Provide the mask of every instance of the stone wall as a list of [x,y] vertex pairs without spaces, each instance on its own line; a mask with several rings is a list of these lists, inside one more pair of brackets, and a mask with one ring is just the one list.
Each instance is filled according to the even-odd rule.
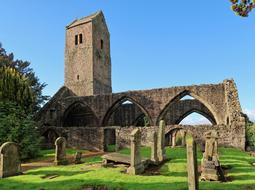
[[[198,143],[202,144],[204,141],[204,135],[208,130],[213,129],[214,129],[219,132],[219,141],[218,141],[220,146],[229,147],[235,147],[240,149],[244,149],[245,145],[245,138],[243,134],[245,133],[245,127],[241,128],[239,127],[231,128],[227,126],[223,125],[218,125],[210,126],[206,125],[194,126],[172,125],[169,125],[167,126],[166,127],[165,134],[167,135],[169,133],[174,130],[183,129],[192,132],[194,138]],[[135,127],[122,127],[116,129],[117,131],[116,135],[117,134],[116,138],[118,139],[119,145],[121,147],[129,147],[130,143],[128,136]],[[158,126],[154,127],[150,127],[142,127],[140,128],[142,133],[142,145],[145,146],[149,146],[152,141],[153,137],[152,136],[152,132],[157,130]]]
[[[54,130],[58,136],[59,137],[61,136],[66,138],[67,142],[67,147],[71,148],[84,149],[97,151],[101,151],[104,150],[104,129],[102,128],[88,127],[61,127],[45,127],[40,129],[40,133],[43,134],[49,130]],[[43,146],[46,148],[48,147]]]

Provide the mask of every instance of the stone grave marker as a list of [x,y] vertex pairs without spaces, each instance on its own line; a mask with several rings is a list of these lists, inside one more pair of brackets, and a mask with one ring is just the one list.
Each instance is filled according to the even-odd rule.
[[189,134],[186,136],[186,140],[187,158],[187,163],[188,181],[188,186],[189,190],[197,190],[199,189],[198,180],[198,176],[197,159],[196,143],[194,140],[191,134]]
[[68,162],[66,158],[66,139],[63,137],[58,137],[55,142],[55,161],[54,161],[56,165],[64,165],[68,164]]
[[13,176],[21,174],[21,165],[19,153],[17,144],[12,142],[5,142],[0,148],[0,178],[4,178],[6,177]]
[[218,137],[218,132],[214,131],[216,130],[212,130],[205,133],[205,151],[203,154],[203,156],[201,166],[201,172],[202,170],[201,176],[201,180],[210,180],[217,181],[220,179],[224,181],[226,181],[223,171],[220,165],[218,153],[218,141],[217,143]]
[[157,142],[158,140],[157,146],[157,150],[158,158],[159,162],[161,162],[165,160],[166,159],[165,148],[165,124],[164,120],[161,120],[160,123],[158,133],[158,137]]
[[81,164],[82,163],[81,158],[82,160],[82,152],[76,152],[74,158],[74,159],[75,164]]
[[158,139],[157,134],[158,133],[154,131],[152,134],[152,138],[151,151],[151,160],[154,164],[158,164],[159,160],[158,158],[157,147],[157,137]]
[[130,160],[131,158],[130,166],[127,170],[127,173],[131,175],[135,175],[140,174],[144,171],[144,165],[142,164],[141,153],[140,155],[141,139],[141,131],[138,129],[134,129],[131,134],[130,136],[131,144],[131,153]]

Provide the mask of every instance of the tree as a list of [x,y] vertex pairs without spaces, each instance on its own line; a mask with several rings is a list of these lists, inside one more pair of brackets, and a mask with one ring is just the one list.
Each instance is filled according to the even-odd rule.
[[249,13],[251,12],[254,7],[255,9],[255,0],[231,0],[229,1],[233,4],[232,5],[231,7],[234,12],[239,16],[244,17],[248,17]]
[[32,108],[34,100],[34,95],[30,86],[29,82],[26,77],[22,76],[16,69],[9,67],[4,66],[0,67],[0,100],[6,102],[4,101],[14,102],[16,103],[29,113],[32,111]]
[[36,128],[36,124],[32,119],[32,115],[25,112],[24,109],[19,106],[18,107],[16,103],[8,102],[10,101],[1,102],[0,100],[0,145],[4,143],[4,142],[11,141],[17,143],[19,146],[21,158],[22,160],[30,158],[33,158],[39,155],[40,145],[40,138]]
[[34,113],[39,110],[43,103],[44,104],[49,98],[50,97],[42,95],[42,91],[46,85],[45,83],[40,83],[39,79],[35,74],[32,68],[30,68],[30,63],[26,61],[18,60],[14,60],[14,56],[13,53],[7,54],[5,50],[0,43],[0,68],[6,66],[4,67],[9,67],[19,72],[22,77],[25,78],[31,89],[33,96],[33,101],[31,104],[31,109],[33,113]]

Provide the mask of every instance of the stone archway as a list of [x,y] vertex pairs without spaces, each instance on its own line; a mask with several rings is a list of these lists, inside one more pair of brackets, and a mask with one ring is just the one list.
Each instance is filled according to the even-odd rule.
[[[177,124],[182,120],[182,116],[184,119],[186,115],[188,115],[193,112],[196,112],[204,116],[211,121],[212,124],[218,124],[218,121],[215,113],[209,104],[205,101],[203,100],[197,95],[196,94],[186,90],[184,90],[184,91],[180,93],[168,102],[168,103],[164,108],[159,115],[157,119],[157,125],[161,119],[165,120],[167,125],[172,125]],[[192,99],[181,99],[185,97],[186,96],[188,96],[194,98]]]
[[185,146],[186,144],[186,135],[187,131],[183,128],[180,127],[176,128],[175,128],[171,130],[165,134],[165,145],[168,146],[173,147],[173,148],[177,146]]
[[63,125],[65,127],[94,127],[98,126],[98,120],[96,116],[92,110],[89,106],[83,103],[79,102],[75,102],[66,110],[64,114]]
[[143,126],[149,126],[152,122],[150,117],[148,113],[141,105],[131,98],[129,97],[123,97],[118,100],[109,108],[104,117],[102,124],[102,126],[133,126],[133,125],[142,127]]

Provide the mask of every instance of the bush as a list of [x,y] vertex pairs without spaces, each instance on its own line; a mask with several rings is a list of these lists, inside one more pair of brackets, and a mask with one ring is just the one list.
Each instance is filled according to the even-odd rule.
[[14,103],[8,102],[0,102],[0,145],[4,143],[4,142],[11,141],[16,143],[19,145],[21,160],[33,158],[39,155],[40,147],[40,138],[38,133],[37,132],[36,128],[36,124],[33,120],[31,116],[31,115],[26,114],[24,110],[19,106]]
[[255,124],[249,124],[248,126],[247,124],[246,131],[246,136],[247,146],[252,147],[254,150],[255,148]]

